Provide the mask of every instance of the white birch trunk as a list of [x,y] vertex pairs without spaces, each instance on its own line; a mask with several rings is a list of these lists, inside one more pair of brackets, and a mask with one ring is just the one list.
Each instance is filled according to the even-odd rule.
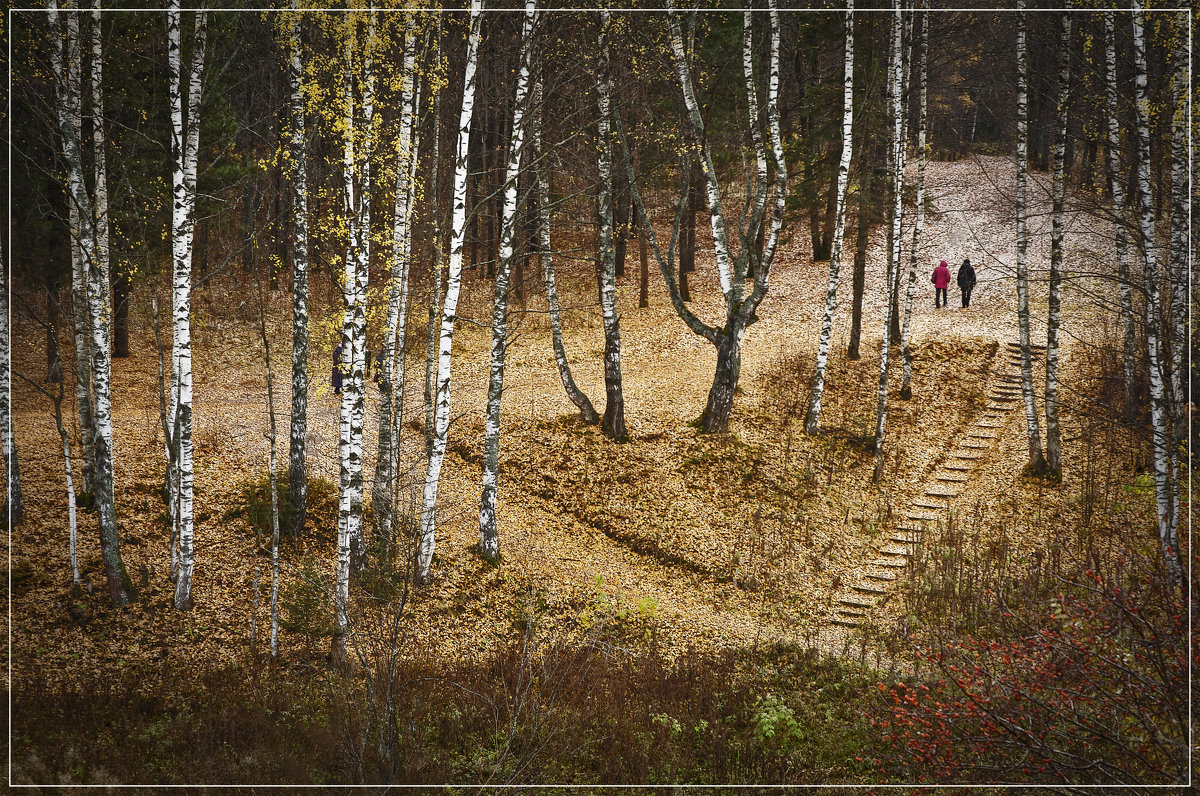
[[1152,205],[1151,182],[1149,111],[1144,26],[1144,8],[1140,0],[1135,0],[1132,11],[1135,76],[1135,101],[1137,124],[1137,174],[1140,227],[1139,249],[1143,259],[1143,280],[1146,293],[1146,334],[1148,351],[1156,494],[1160,544],[1173,588],[1182,588],[1185,601],[1187,586],[1182,579],[1171,483],[1169,418],[1167,412],[1162,363],[1164,353],[1159,325],[1161,317],[1155,242],[1155,219]]
[[1052,159],[1052,222],[1047,329],[1045,401],[1046,429],[1046,464],[1052,478],[1061,478],[1060,437],[1058,403],[1058,377],[1059,331],[1061,320],[1061,291],[1063,264],[1064,167],[1068,117],[1071,33],[1069,15],[1063,13],[1060,17],[1059,73],[1057,80],[1057,124]]
[[[426,455],[432,450],[435,422],[435,383],[438,337],[437,318],[441,308],[443,284],[442,272],[444,267],[443,258],[439,175],[441,171],[440,147],[441,131],[441,90],[434,93],[433,110],[433,132],[430,183],[430,210],[432,217],[432,238],[433,260],[431,271],[431,297],[428,305],[424,389],[424,430]],[[441,26],[439,17],[435,34],[435,63],[440,69],[441,61]]]
[[543,111],[542,84],[540,74],[534,83],[534,103],[537,109],[530,117],[530,135],[531,159],[534,163],[536,186],[538,245],[541,260],[551,322],[552,341],[558,372],[565,391],[572,402],[579,410],[583,421],[590,426],[600,422],[600,417],[587,395],[577,386],[572,375],[562,336],[561,311],[557,293],[551,242],[550,185],[548,169],[543,157],[542,138],[542,117]]
[[1030,473],[1042,473],[1045,467],[1033,384],[1028,287],[1027,254],[1028,237],[1027,230],[1027,153],[1028,131],[1027,96],[1028,71],[1026,45],[1026,14],[1024,10],[1024,0],[1018,0],[1017,25],[1017,176],[1016,180],[1017,248],[1017,284],[1019,337],[1021,364],[1022,389],[1026,419]]
[[80,133],[82,102],[80,82],[81,64],[80,14],[65,14],[65,36],[60,29],[57,3],[50,3],[50,25],[58,34],[60,44],[52,52],[57,98],[58,125],[63,153],[68,169],[68,200],[77,210],[77,237],[86,272],[85,284],[86,310],[92,317],[85,349],[88,374],[84,376],[92,384],[94,486],[95,506],[99,520],[100,542],[110,597],[116,606],[122,606],[131,601],[131,586],[121,558],[115,515],[113,476],[113,436],[111,419],[109,325],[111,321],[111,307],[95,241],[93,203],[85,184]]
[[912,395],[911,317],[924,221],[925,177],[927,154],[927,125],[928,26],[929,11],[923,11],[921,17],[919,48],[920,65],[919,80],[919,99],[917,141],[918,169],[916,192],[915,220],[906,283],[901,334],[901,347],[903,363],[903,373],[900,397],[907,401]]
[[172,129],[173,181],[172,226],[173,291],[173,380],[177,388],[177,403],[175,407],[178,459],[178,517],[179,561],[176,581],[175,608],[185,611],[192,606],[191,583],[194,566],[194,522],[192,408],[193,375],[191,358],[190,319],[191,268],[199,128],[199,118],[206,33],[206,11],[196,12],[194,41],[187,88],[187,112],[185,129],[179,2],[174,0],[168,10],[168,56]]
[[846,191],[852,154],[853,132],[854,17],[853,0],[848,0],[844,26],[844,73],[843,96],[842,147],[838,173],[835,229],[832,244],[829,277],[824,312],[821,324],[809,405],[805,420],[806,433],[815,434],[819,431],[819,421],[832,331],[833,317],[837,307],[837,295],[845,219]]
[[472,0],[470,10],[470,27],[464,67],[464,87],[460,116],[453,188],[450,252],[445,301],[441,315],[435,397],[435,428],[423,493],[419,547],[417,557],[416,578],[419,583],[429,580],[433,555],[435,551],[436,505],[440,475],[446,448],[449,422],[451,374],[451,348],[455,317],[461,287],[463,251],[466,227],[466,184],[468,173],[467,157],[476,82],[477,59],[482,15],[482,0]]
[[1133,311],[1132,278],[1130,268],[1125,213],[1126,204],[1120,156],[1121,149],[1114,23],[1114,12],[1108,11],[1104,14],[1106,57],[1107,142],[1109,176],[1112,194],[1112,208],[1115,221],[1114,233],[1117,258],[1120,299],[1120,317],[1123,333],[1124,416],[1130,421],[1137,415],[1135,330]]
[[[10,527],[20,523],[23,510],[23,506],[16,445],[13,432],[11,392],[11,323],[8,297],[11,282],[5,278],[0,286],[0,442],[3,448],[3,455],[6,474],[6,497],[5,506]],[[71,483],[69,449],[68,444],[66,466],[70,495],[72,539],[74,538],[74,491]],[[0,251],[0,274],[7,274],[6,263]],[[61,430],[61,395],[57,412]],[[61,372],[61,363],[56,366]],[[60,393],[62,383],[60,378]]]
[[410,262],[409,252],[412,179],[411,163],[415,163],[413,128],[416,115],[416,86],[419,76],[415,70],[417,43],[415,31],[409,27],[403,53],[400,127],[398,136],[395,195],[393,218],[391,266],[388,281],[388,298],[381,355],[378,449],[372,499],[376,534],[385,539],[392,529],[397,440],[395,436],[400,412],[394,408],[403,390],[403,378],[396,379],[397,366],[403,363],[403,343],[397,344],[406,304]]
[[305,105],[302,82],[303,75],[301,29],[302,17],[298,10],[300,0],[291,0],[288,71],[290,88],[291,136],[289,154],[292,170],[293,216],[293,317],[292,396],[289,457],[289,501],[291,509],[291,534],[296,537],[302,533],[306,521],[307,499],[307,475],[306,450],[308,371],[308,269],[307,180],[305,134]]
[[[612,185],[613,146],[612,141],[612,80],[610,72],[610,50],[608,38],[611,19],[609,11],[601,9],[600,14],[600,30],[598,40],[599,62],[596,74],[596,85],[599,115],[598,122],[599,243],[601,270],[601,300],[605,339],[604,367],[606,394],[606,407],[601,423],[602,430],[614,440],[623,441],[629,437],[624,418],[624,405],[621,368],[620,321],[616,305],[616,279]],[[730,295],[728,256],[726,252],[722,281],[723,292]],[[724,236],[723,221],[714,220],[714,231],[720,226]],[[719,198],[712,214],[715,220],[718,216]],[[712,188],[715,184],[715,177],[710,182],[710,197],[715,195]],[[694,118],[700,118],[697,108]]]
[[876,463],[873,480],[878,483],[882,477],[885,458],[884,449],[890,357],[890,336],[893,306],[891,299],[895,292],[901,249],[901,234],[904,158],[902,84],[903,79],[902,56],[903,22],[900,0],[894,0],[892,42],[889,69],[889,108],[892,118],[892,136],[889,153],[889,168],[893,175],[894,185],[889,231],[889,244],[884,322],[882,336],[880,373],[877,397],[877,417],[875,433],[875,447]]
[[497,490],[501,410],[507,340],[508,297],[517,217],[517,198],[519,171],[525,142],[530,91],[529,82],[533,32],[538,16],[535,0],[526,0],[523,21],[520,60],[513,110],[511,139],[509,144],[505,177],[499,257],[497,264],[492,322],[492,338],[490,372],[485,430],[485,447],[479,519],[479,552],[486,561],[498,562],[500,554],[497,515]]

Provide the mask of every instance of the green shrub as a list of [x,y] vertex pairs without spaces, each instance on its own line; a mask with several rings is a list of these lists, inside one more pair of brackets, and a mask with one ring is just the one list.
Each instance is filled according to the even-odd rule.
[[319,639],[333,636],[336,631],[332,594],[334,589],[331,578],[318,567],[312,559],[306,559],[301,566],[295,579],[283,586],[280,597],[280,626],[287,631],[304,636],[309,643]]
[[[225,521],[237,517],[243,517],[255,532],[256,537],[270,537],[272,530],[270,487],[270,474],[264,473],[244,481],[239,490],[236,505],[224,514]],[[331,534],[337,528],[338,498],[337,486],[327,479],[309,477],[307,491],[306,528],[326,531]],[[289,499],[287,473],[283,472],[276,475],[276,493],[280,515],[280,537],[290,537],[293,523],[294,509]]]

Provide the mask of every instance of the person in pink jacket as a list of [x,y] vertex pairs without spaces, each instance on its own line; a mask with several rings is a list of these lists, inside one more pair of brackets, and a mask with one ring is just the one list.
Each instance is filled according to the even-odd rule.
[[935,307],[939,308],[947,305],[947,290],[951,280],[951,275],[946,261],[943,259],[933,272],[931,280],[935,286]]

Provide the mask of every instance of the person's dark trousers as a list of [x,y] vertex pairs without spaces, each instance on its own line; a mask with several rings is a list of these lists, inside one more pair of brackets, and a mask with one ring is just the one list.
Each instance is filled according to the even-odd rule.
[[935,288],[935,307],[939,308],[948,305],[947,288]]
[[973,290],[973,286],[969,288],[964,288],[962,291],[962,308],[968,308],[970,303],[970,297]]

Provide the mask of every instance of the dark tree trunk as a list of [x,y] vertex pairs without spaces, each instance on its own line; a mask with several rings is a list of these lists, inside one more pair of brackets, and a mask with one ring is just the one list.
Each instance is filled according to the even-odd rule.
[[130,354],[129,331],[129,314],[130,286],[128,276],[124,267],[119,266],[112,269],[114,273],[113,284],[114,314],[114,350],[113,357],[118,358],[127,358]]
[[638,231],[639,257],[640,263],[639,298],[639,308],[645,308],[649,307],[648,296],[649,270],[648,259],[647,242],[645,232],[641,229],[639,224]]
[[855,361],[861,357],[860,350],[863,296],[865,288],[865,275],[867,248],[869,240],[871,192],[874,180],[874,170],[867,166],[868,175],[860,190],[859,199],[854,265],[852,281],[852,314],[850,336],[847,358]]
[[708,433],[724,433],[728,431],[734,396],[740,373],[740,348],[742,329],[738,326],[731,327],[727,324],[720,334],[717,346],[717,361],[713,382],[708,395],[707,405],[699,421],[701,428]]
[[[631,205],[628,188],[624,180],[618,175],[614,176],[615,215],[614,244],[616,275],[622,278],[625,274],[625,261],[630,222],[629,223]],[[623,168],[619,172],[623,173]]]

